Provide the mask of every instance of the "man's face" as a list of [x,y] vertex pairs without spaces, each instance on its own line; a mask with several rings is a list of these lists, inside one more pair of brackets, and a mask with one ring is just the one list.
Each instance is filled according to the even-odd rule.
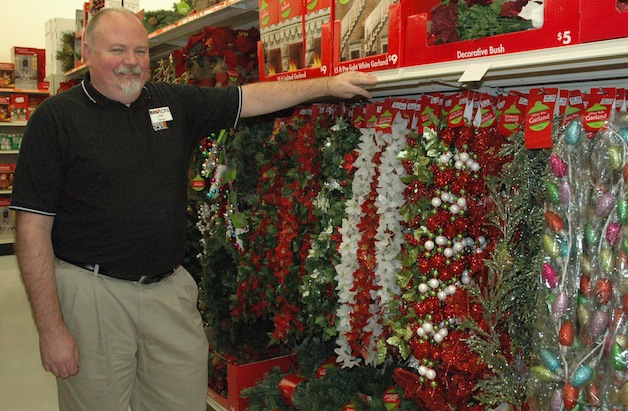
[[123,13],[112,13],[107,16],[103,16],[95,30],[91,44],[85,44],[86,65],[90,70],[91,82],[98,91],[107,97],[125,104],[129,104],[136,100],[149,76],[149,53],[147,32],[138,19],[134,15]]

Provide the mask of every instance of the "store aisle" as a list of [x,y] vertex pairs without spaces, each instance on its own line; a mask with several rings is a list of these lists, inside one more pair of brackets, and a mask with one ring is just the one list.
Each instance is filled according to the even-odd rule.
[[43,370],[40,359],[37,334],[25,291],[18,272],[15,256],[0,256],[0,410],[13,411],[58,411],[55,377]]

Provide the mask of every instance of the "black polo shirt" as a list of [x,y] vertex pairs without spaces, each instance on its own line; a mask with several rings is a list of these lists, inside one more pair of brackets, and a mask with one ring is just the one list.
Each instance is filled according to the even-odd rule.
[[25,131],[15,173],[11,209],[55,216],[52,237],[55,255],[60,258],[83,263],[99,264],[109,270],[131,275],[159,273],[169,270],[181,263],[185,253],[187,222],[187,179],[191,152],[201,139],[213,132],[236,126],[241,108],[241,93],[239,88],[210,88],[162,83],[147,83],[138,99],[129,106],[110,100],[96,91],[87,78],[82,83],[64,92],[46,99],[33,114]]

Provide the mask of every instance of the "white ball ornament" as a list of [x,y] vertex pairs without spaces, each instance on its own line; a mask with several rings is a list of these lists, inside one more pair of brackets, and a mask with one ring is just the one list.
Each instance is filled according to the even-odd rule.
[[438,334],[441,335],[442,338],[445,338],[448,334],[448,329],[446,328],[441,328],[440,330],[439,328]]
[[437,294],[437,298],[441,301],[442,301],[446,300],[447,296],[447,293],[444,291],[439,291]]
[[434,289],[438,288],[440,284],[440,282],[438,279],[434,278],[433,278],[429,280],[428,283],[431,288]]
[[421,327],[426,334],[429,333],[431,333],[433,330],[433,326],[431,323],[427,322],[426,322],[424,323],[423,323],[422,327]]
[[459,207],[463,209],[465,209],[467,205],[467,201],[466,198],[462,197],[459,197],[456,202]]
[[436,208],[440,207],[442,203],[442,200],[440,198],[436,197],[434,197],[431,201],[432,206]]
[[429,370],[426,366],[422,365],[420,367],[419,365],[418,371],[420,375],[425,376],[428,370]]
[[450,212],[455,215],[459,213],[460,211],[460,207],[456,204],[454,204],[450,206],[449,209]]
[[424,283],[420,283],[422,284],[419,284],[418,289],[421,293],[426,293],[429,289],[428,285]]
[[440,163],[444,164],[448,163],[449,159],[449,155],[448,157],[447,154],[441,154],[439,158]]
[[424,248],[428,251],[432,251],[435,247],[435,245],[433,241],[431,240],[427,240],[424,244]]
[[435,240],[436,244],[441,246],[447,244],[447,237],[440,235],[435,238]]
[[429,379],[430,380],[434,380],[436,376],[436,372],[434,370],[430,369],[427,370],[425,377]]
[[450,200],[450,194],[451,193],[445,192],[441,194],[441,200],[444,202],[449,202]]
[[453,248],[454,252],[458,253],[464,249],[464,246],[462,242],[458,241],[453,244]]
[[419,337],[422,337],[426,335],[426,334],[423,328],[419,327],[416,332]]
[[463,152],[459,154],[459,159],[464,162],[466,162],[468,161],[470,157],[468,153],[464,152]]
[[471,170],[474,172],[478,172],[481,168],[480,164],[476,162],[472,165]]
[[455,169],[460,170],[464,167],[464,163],[461,161],[459,160],[454,163],[454,165]]
[[442,342],[443,338],[440,334],[439,335],[438,333],[434,335],[433,339],[437,344],[438,342],[438,344]]
[[443,250],[443,255],[447,258],[451,258],[454,254],[453,249],[448,247]]
[[452,295],[455,294],[456,290],[457,289],[455,285],[448,285],[445,290],[448,295]]

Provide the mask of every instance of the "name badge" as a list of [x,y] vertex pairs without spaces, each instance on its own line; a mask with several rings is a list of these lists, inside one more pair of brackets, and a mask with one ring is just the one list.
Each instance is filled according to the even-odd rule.
[[171,113],[169,107],[161,107],[159,108],[149,109],[149,113],[151,120],[151,122],[155,123],[159,122],[159,123],[173,120],[172,114]]

